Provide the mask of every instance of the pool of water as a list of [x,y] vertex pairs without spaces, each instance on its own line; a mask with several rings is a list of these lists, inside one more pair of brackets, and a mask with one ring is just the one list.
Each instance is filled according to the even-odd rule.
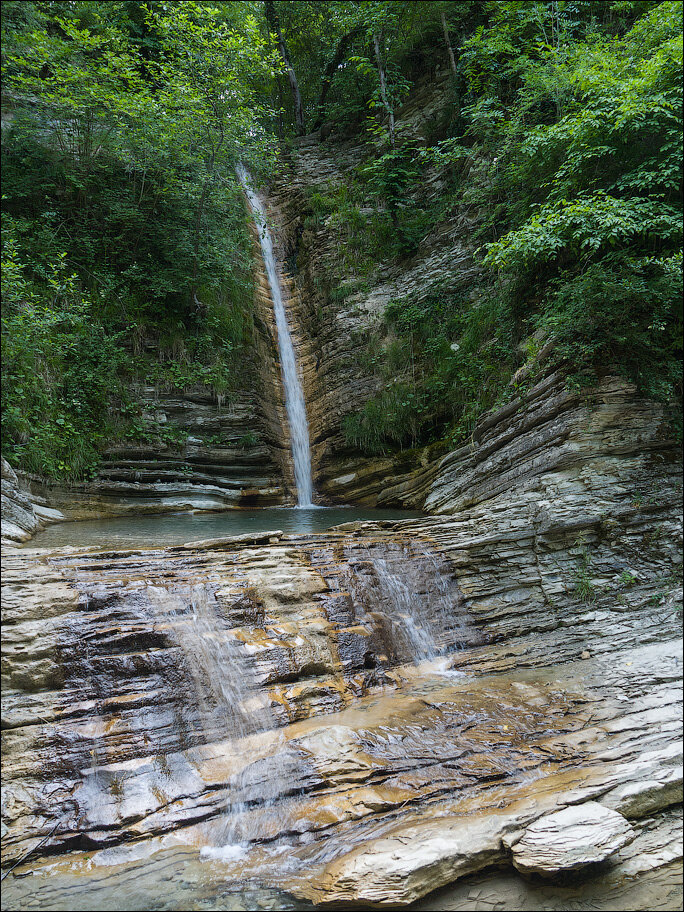
[[128,548],[150,547],[157,548],[198,540],[277,530],[289,533],[305,533],[325,531],[336,525],[354,521],[396,521],[422,516],[418,511],[367,509],[357,507],[322,507],[310,508],[274,507],[251,510],[235,510],[213,513],[179,513],[113,517],[102,520],[57,523],[49,527],[25,544],[30,548],[56,548],[68,546],[85,547],[90,546]]

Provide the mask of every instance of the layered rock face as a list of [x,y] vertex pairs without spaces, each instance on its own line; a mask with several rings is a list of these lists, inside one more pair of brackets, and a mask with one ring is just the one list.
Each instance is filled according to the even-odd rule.
[[[347,443],[343,428],[344,418],[360,408],[381,382],[361,355],[370,333],[375,331],[388,303],[409,298],[418,305],[440,288],[440,294],[477,296],[480,271],[473,258],[471,214],[464,210],[443,215],[409,258],[371,262],[366,252],[350,249],[359,227],[355,219],[371,225],[375,209],[348,205],[343,202],[352,175],[376,150],[368,136],[329,137],[323,142],[317,134],[297,140],[293,149],[283,155],[283,168],[269,186],[268,204],[284,269],[284,278],[309,416],[314,478],[320,497],[332,501],[376,506],[399,476],[407,475],[435,461],[434,448],[369,458]],[[425,143],[450,98],[448,78],[443,74],[424,79],[399,111],[397,131],[403,138]],[[420,189],[421,202],[438,200],[445,186],[445,176],[439,169],[426,167]],[[313,199],[333,195],[339,208],[326,218],[316,214]],[[410,500],[414,506],[421,500],[419,493]]]
[[43,529],[47,524],[65,519],[60,511],[46,505],[45,499],[32,495],[26,484],[22,483],[15,472],[3,457],[0,461],[2,476],[2,496],[1,513],[2,517],[1,536],[3,546],[8,546],[28,540],[37,532]]
[[[495,864],[557,878],[581,868],[610,905],[630,877],[647,892],[667,887],[666,909],[681,903],[677,807],[681,802],[681,468],[665,414],[617,380],[606,378],[588,402],[566,392],[560,377],[542,377],[522,401],[484,419],[470,448],[447,456],[423,478],[428,505],[444,514],[392,524],[355,524],[321,535],[285,536],[281,533],[133,552],[17,551],[5,560],[3,758],[6,789],[4,863],[14,862],[47,836],[39,852],[65,856],[49,876],[12,881],[13,895],[45,903],[67,901],[71,872],[116,862],[118,876],[154,880],[161,866],[200,866],[205,891],[246,884],[280,890],[278,903],[377,907],[429,902],[420,897]],[[467,897],[456,908],[488,908]]]
[[[467,241],[468,228],[463,219],[453,219],[438,227],[409,264],[377,265],[376,271],[361,282],[350,268],[347,294],[339,301],[343,286],[330,285],[330,276],[339,271],[340,235],[348,229],[324,223],[316,228],[306,227],[310,193],[343,186],[346,172],[363,162],[364,147],[351,142],[336,145],[332,151],[314,138],[302,141],[288,159],[286,169],[269,190],[269,207],[280,243],[280,255],[287,268],[285,283],[309,416],[314,477],[318,492],[328,500],[377,506],[385,488],[398,476],[416,470],[417,459],[430,460],[429,447],[423,454],[403,453],[385,457],[369,457],[356,452],[346,443],[343,431],[344,418],[362,405],[379,384],[377,378],[359,361],[359,350],[389,301],[409,295],[420,298],[431,293],[436,282],[453,290],[471,286],[476,272]],[[354,292],[355,283],[364,289]]]
[[143,406],[143,418],[163,433],[171,430],[180,442],[163,444],[127,443],[113,446],[106,452],[96,480],[68,486],[47,485],[38,478],[29,479],[34,497],[46,498],[70,520],[91,519],[115,515],[191,510],[217,510],[239,507],[256,507],[293,502],[296,498],[277,346],[277,337],[268,285],[254,226],[254,329],[240,376],[239,387],[221,397],[202,387],[182,390],[148,386],[136,391]]
[[[451,214],[435,226],[409,261],[374,264],[370,273],[340,259],[352,228],[343,219],[311,225],[311,195],[345,187],[350,172],[362,164],[369,151],[365,140],[358,138],[322,143],[316,136],[302,138],[284,158],[282,170],[269,187],[266,203],[280,265],[281,283],[307,406],[317,498],[320,502],[379,505],[399,478],[410,477],[436,461],[432,448],[382,457],[367,457],[345,443],[343,419],[362,405],[379,383],[359,358],[359,349],[390,301],[409,296],[419,302],[438,286],[445,292],[474,294],[480,273],[473,261],[467,213]],[[71,519],[94,518],[114,514],[255,506],[294,502],[294,482],[273,312],[256,233],[254,241],[255,331],[238,387],[223,404],[205,388],[170,391],[150,386],[138,391],[147,418],[163,431],[171,427],[184,443],[119,445],[108,450],[95,482],[72,486],[67,490],[32,480],[34,494],[47,498]],[[423,139],[448,99],[448,80],[439,78],[422,83],[401,110],[399,132],[408,138]],[[416,490],[398,491],[392,504],[420,506],[426,490],[419,485]],[[427,172],[422,193],[437,199],[444,184],[438,169]],[[336,280],[342,268],[344,280]]]
[[71,520],[93,519],[107,516],[187,510],[217,510],[235,507],[264,506],[283,502],[287,496],[287,488],[278,462],[280,446],[265,438],[257,398],[244,395],[227,406],[219,406],[208,393],[201,391],[169,394],[148,387],[141,396],[149,414],[163,427],[168,422],[187,436],[180,445],[120,445],[109,449],[94,482],[74,485],[67,489],[55,485],[45,486],[36,478],[32,485],[34,492],[45,496]]

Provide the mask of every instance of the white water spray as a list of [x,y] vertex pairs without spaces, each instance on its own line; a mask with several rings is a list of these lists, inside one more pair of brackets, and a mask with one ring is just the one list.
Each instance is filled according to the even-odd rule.
[[263,204],[250,185],[248,172],[240,163],[237,167],[238,178],[244,189],[251,209],[254,214],[259,230],[260,243],[272,299],[277,329],[285,401],[289,425],[295,477],[299,507],[313,507],[313,490],[308,425],[303,392],[297,369],[295,354],[281,290],[271,236],[267,226],[266,213]]

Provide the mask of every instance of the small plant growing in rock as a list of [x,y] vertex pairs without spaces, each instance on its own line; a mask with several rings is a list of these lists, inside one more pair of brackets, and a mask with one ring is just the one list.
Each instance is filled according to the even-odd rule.
[[591,556],[588,550],[584,533],[581,533],[576,540],[575,545],[580,548],[579,561],[578,566],[574,573],[574,594],[582,601],[588,603],[595,601],[596,595],[592,582],[589,569],[591,562]]
[[119,776],[115,776],[111,781],[109,785],[109,789],[112,795],[117,798],[121,797],[123,794],[123,779]]
[[171,774],[171,769],[168,762],[167,756],[164,754],[158,754],[155,759],[162,773],[165,777],[170,778]]
[[252,431],[250,431],[237,440],[238,445],[241,449],[245,449],[259,445],[260,440],[259,435]]
[[581,568],[576,571],[575,578],[575,593],[580,600],[587,603],[591,603],[595,601],[596,595],[590,577],[584,568]]
[[635,584],[636,580],[635,576],[632,572],[628,570],[624,570],[621,574],[620,579],[621,584],[625,587],[629,587]]

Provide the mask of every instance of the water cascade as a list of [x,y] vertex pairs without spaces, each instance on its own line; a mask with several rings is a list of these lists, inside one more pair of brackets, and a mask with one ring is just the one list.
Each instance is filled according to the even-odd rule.
[[367,545],[355,543],[346,547],[343,560],[326,566],[314,558],[313,564],[321,569],[329,585],[347,594],[356,620],[379,632],[384,644],[384,649],[394,662],[418,664],[425,661],[436,660],[473,641],[475,633],[468,621],[461,593],[457,584],[450,574],[448,564],[428,546],[419,542],[376,542]]
[[262,835],[248,813],[250,806],[269,807],[284,790],[284,772],[280,767],[281,758],[276,738],[274,754],[266,764],[253,759],[243,763],[240,755],[252,736],[261,731],[274,729],[275,723],[267,695],[258,691],[258,678],[251,655],[229,629],[212,589],[204,584],[172,590],[158,586],[146,586],[145,594],[158,618],[181,648],[184,665],[193,681],[198,717],[205,744],[223,743],[227,761],[237,759],[237,770],[231,774],[227,792],[227,801],[218,826],[212,826],[211,840],[217,847],[206,846],[203,851],[207,856],[228,858],[245,852],[246,844]]
[[311,507],[313,503],[313,489],[308,426],[304,396],[298,373],[295,353],[279,280],[271,236],[267,226],[266,212],[262,202],[250,185],[248,172],[242,165],[238,165],[237,173],[259,228],[260,243],[274,309],[276,323],[285,401],[289,425],[295,477],[299,507]]

